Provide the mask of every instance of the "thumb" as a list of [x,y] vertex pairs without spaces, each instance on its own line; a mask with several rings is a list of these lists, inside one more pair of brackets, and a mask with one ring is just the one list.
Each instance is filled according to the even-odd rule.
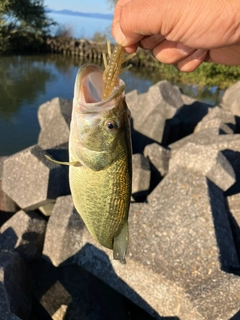
[[135,29],[134,17],[138,16],[138,12],[141,7],[141,2],[143,1],[138,0],[137,3],[133,0],[119,0],[116,5],[114,13],[114,17],[112,27],[112,32],[113,36],[117,43],[125,47],[127,46],[131,46],[140,41],[144,36],[133,29]]

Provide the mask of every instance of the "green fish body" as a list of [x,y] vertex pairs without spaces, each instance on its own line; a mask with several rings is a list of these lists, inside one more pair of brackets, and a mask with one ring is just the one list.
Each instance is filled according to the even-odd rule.
[[126,104],[124,94],[125,84],[121,79],[109,97],[104,100],[101,99],[104,86],[102,78],[103,70],[94,64],[86,64],[79,69],[75,83],[72,116],[70,129],[69,148],[69,157],[70,161],[69,174],[70,187],[75,207],[95,240],[105,247],[113,250],[113,257],[124,264],[128,245],[128,214],[130,202],[132,169],[131,164],[132,155],[130,129],[130,112]]

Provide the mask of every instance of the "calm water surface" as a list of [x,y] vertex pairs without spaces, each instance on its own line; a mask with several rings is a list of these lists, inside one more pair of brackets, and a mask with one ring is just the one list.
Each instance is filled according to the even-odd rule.
[[[72,100],[74,83],[75,79],[80,63],[77,58],[66,57],[59,55],[35,55],[33,56],[12,56],[0,58],[0,155],[9,155],[21,150],[37,142],[38,135],[40,130],[37,117],[37,110],[40,105],[56,97],[60,97]],[[121,77],[126,83],[126,92],[136,89],[141,93],[147,91],[150,86],[157,81],[163,80],[159,77],[157,80],[151,77],[151,73],[146,75],[136,73],[132,70],[123,74]],[[214,105],[218,103],[222,93],[218,92],[214,94],[208,90],[203,91],[199,93],[197,88],[180,85],[184,92],[191,96]]]

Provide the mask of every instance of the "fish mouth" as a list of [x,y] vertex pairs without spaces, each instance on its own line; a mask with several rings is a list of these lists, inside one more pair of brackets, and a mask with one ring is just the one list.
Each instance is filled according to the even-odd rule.
[[125,84],[123,80],[119,79],[118,84],[113,90],[109,97],[102,100],[102,97],[104,89],[103,73],[103,69],[94,64],[87,63],[80,68],[76,77],[74,92],[74,102],[77,106],[78,111],[82,113],[98,112],[104,108],[104,110],[112,109],[116,104],[119,99],[124,96]]

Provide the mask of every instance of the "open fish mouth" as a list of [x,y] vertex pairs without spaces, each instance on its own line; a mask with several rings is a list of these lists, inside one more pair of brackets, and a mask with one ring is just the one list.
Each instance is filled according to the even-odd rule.
[[104,91],[103,69],[93,64],[88,63],[84,65],[79,69],[75,84],[74,93],[74,105],[77,111],[81,113],[89,113],[102,111],[103,109],[107,111],[108,110],[112,109],[119,99],[120,98],[124,97],[125,85],[124,81],[118,78],[118,84],[114,87],[112,93],[105,99],[101,99]]

